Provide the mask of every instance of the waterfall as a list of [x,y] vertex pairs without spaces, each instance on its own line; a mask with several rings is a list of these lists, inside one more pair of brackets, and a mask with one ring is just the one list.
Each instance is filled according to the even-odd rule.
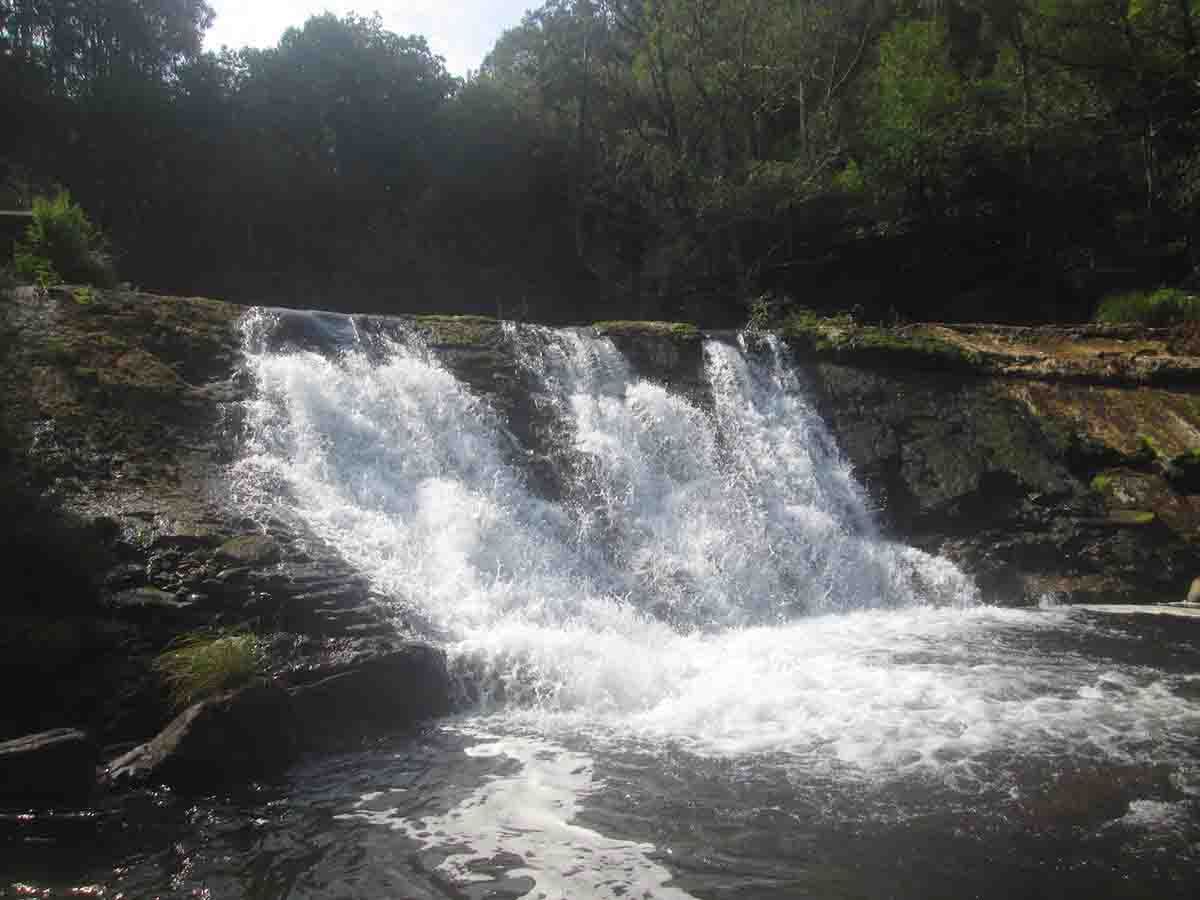
[[505,331],[514,358],[534,386],[534,401],[553,421],[550,454],[565,489],[552,500],[539,495],[511,452],[506,424],[403,325],[376,319],[305,322],[302,315],[258,311],[248,319],[246,353],[258,392],[246,412],[248,437],[235,479],[243,503],[297,515],[374,581],[400,621],[421,620],[444,642],[453,664],[478,687],[481,701],[527,709],[630,718],[662,706],[729,649],[752,654],[744,633],[788,626],[806,616],[884,607],[963,606],[977,602],[972,581],[947,561],[880,538],[867,500],[778,342],[752,353],[740,344],[706,341],[704,359],[711,405],[638,377],[610,340],[579,330],[507,325]]

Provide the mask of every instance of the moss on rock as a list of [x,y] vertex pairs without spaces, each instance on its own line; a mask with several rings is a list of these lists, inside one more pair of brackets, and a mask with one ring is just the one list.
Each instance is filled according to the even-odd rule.
[[894,364],[913,369],[958,370],[970,371],[981,369],[982,359],[978,353],[938,336],[928,326],[907,326],[889,327],[859,324],[848,316],[822,317],[805,309],[792,312],[775,330],[798,349],[804,349],[816,356],[854,364]]
[[1155,512],[1144,510],[1120,509],[1109,511],[1108,520],[1111,524],[1121,526],[1144,526],[1153,524],[1158,520]]
[[450,315],[423,315],[413,317],[413,321],[429,343],[436,347],[459,347],[488,346],[503,336],[503,326],[501,321],[490,317],[471,315],[454,316]]
[[595,331],[602,336],[631,338],[640,337],[657,338],[683,342],[699,342],[702,338],[702,334],[694,324],[681,322],[613,320],[595,322],[592,326]]

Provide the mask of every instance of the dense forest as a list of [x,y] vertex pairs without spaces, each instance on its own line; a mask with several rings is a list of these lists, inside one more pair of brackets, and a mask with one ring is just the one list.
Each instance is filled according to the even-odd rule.
[[743,321],[755,299],[775,297],[877,317],[1066,321],[1089,317],[1102,294],[1127,288],[1190,283],[1200,260],[1200,50],[1200,1],[1178,0],[550,0],[503,34],[476,73],[456,79],[422,37],[390,34],[377,18],[320,16],[284,33],[275,48],[203,53],[202,37],[214,14],[202,0],[0,0],[0,208],[25,207],[36,194],[65,186],[109,236],[122,277],[148,289],[333,309],[476,312],[567,321],[604,317],[669,317],[722,325]]

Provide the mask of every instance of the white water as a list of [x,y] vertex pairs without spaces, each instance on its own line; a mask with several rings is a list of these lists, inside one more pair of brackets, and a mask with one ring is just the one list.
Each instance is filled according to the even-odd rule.
[[[1065,753],[1102,762],[1137,762],[1174,755],[1200,726],[1194,707],[1154,673],[1036,649],[1037,635],[1047,627],[1076,627],[1068,610],[1019,611],[982,608],[971,580],[948,561],[880,539],[863,492],[776,344],[757,357],[726,343],[704,345],[711,411],[635,376],[609,341],[578,332],[511,326],[508,337],[560,433],[554,458],[570,475],[562,502],[542,500],[511,461],[503,423],[411,336],[345,341],[336,354],[271,350],[272,313],[259,312],[249,322],[248,360],[259,394],[248,410],[249,437],[236,482],[241,498],[252,506],[279,504],[300,517],[371,577],[400,613],[415,612],[443,636],[452,665],[481,693],[477,752],[520,760],[522,775],[498,777],[446,817],[390,825],[429,845],[462,841],[473,850],[448,857],[442,868],[463,880],[472,861],[516,847],[545,896],[615,896],[632,886],[652,884],[661,897],[666,876],[636,843],[613,840],[570,824],[578,798],[594,789],[589,759],[563,749],[561,740],[584,736],[596,750],[630,741],[715,757],[781,756],[810,774],[870,780],[920,772],[968,793],[994,779],[995,759]],[[594,870],[571,865],[586,844],[594,854]],[[564,857],[550,850],[562,840],[573,850]]]
[[653,897],[665,900],[683,900],[691,895],[669,886],[670,873],[648,857],[657,849],[651,844],[609,838],[574,821],[580,801],[595,789],[591,758],[545,740],[467,730],[463,734],[478,742],[464,752],[470,757],[500,759],[521,764],[517,776],[493,776],[446,815],[408,819],[373,794],[364,796],[355,809],[339,818],[360,819],[401,832],[427,850],[439,851],[444,856],[435,868],[456,883],[489,882],[495,877],[485,873],[487,865],[503,853],[513,860],[506,869],[506,879],[522,879],[537,887],[536,897],[569,900],[580,897],[605,898]]

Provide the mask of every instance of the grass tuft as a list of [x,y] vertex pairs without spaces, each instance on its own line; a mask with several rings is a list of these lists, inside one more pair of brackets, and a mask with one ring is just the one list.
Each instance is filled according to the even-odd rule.
[[247,684],[262,673],[264,666],[264,648],[260,638],[248,632],[193,632],[173,640],[171,647],[156,658],[154,666],[167,684],[171,699],[176,708],[181,709],[209,696]]

